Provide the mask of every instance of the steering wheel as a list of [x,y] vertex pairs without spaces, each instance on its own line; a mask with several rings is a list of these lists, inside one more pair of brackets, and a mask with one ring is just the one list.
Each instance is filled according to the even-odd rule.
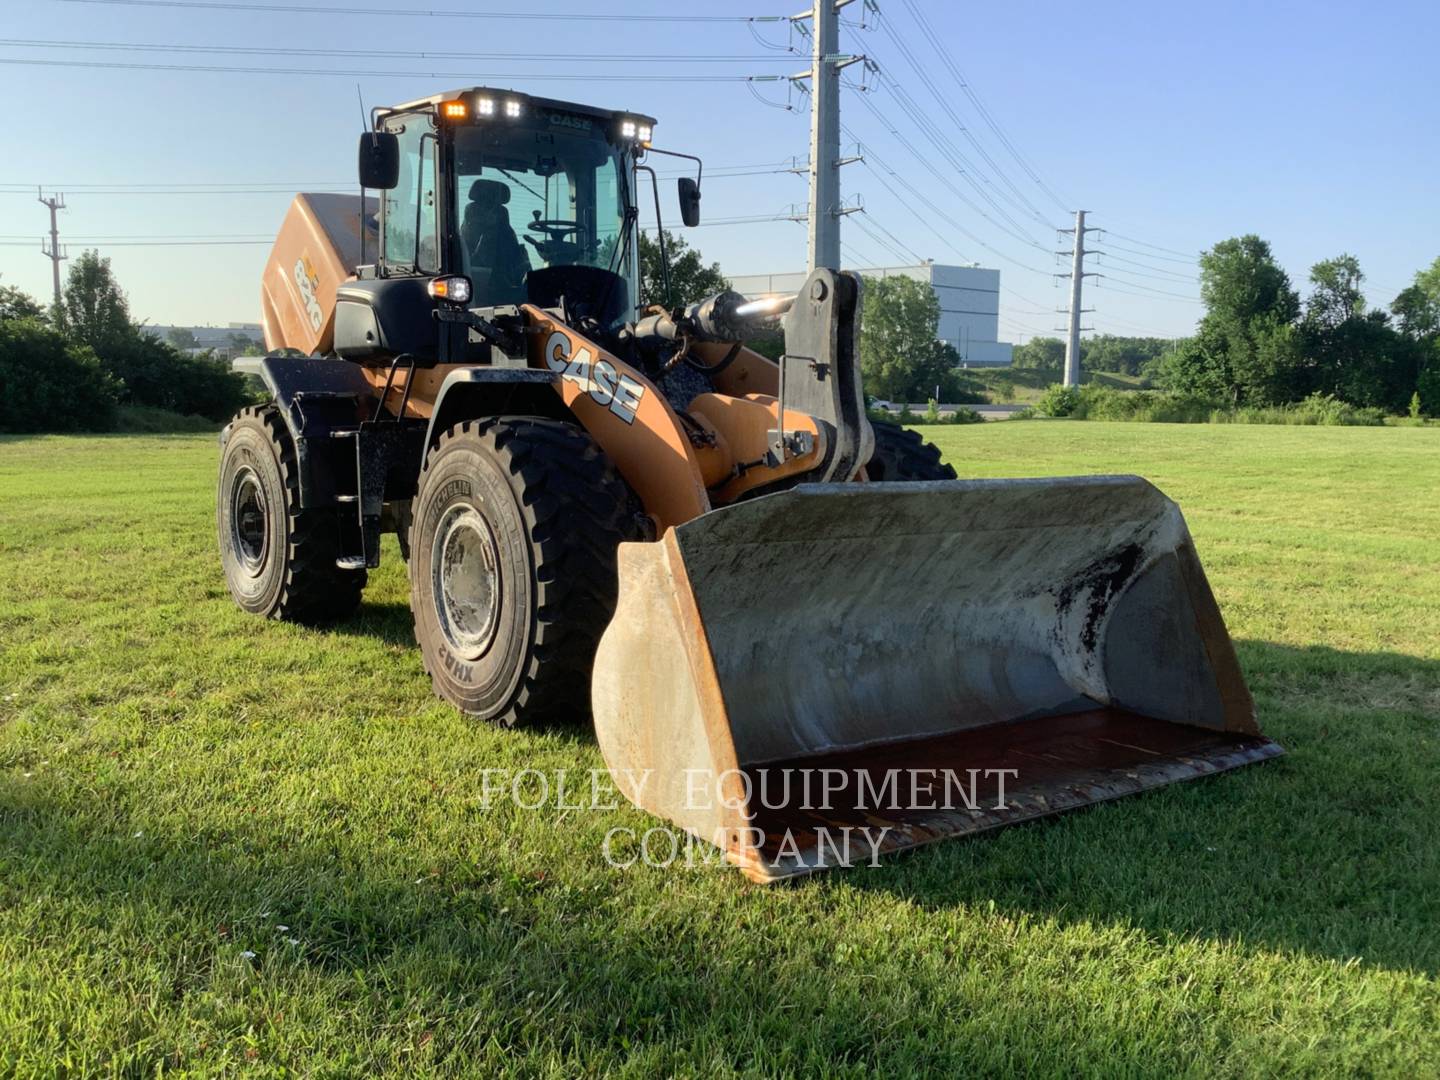
[[542,219],[538,217],[527,224],[526,228],[531,231],[545,234],[546,238],[551,241],[561,241],[566,235],[577,233],[580,227],[579,222],[551,219]]

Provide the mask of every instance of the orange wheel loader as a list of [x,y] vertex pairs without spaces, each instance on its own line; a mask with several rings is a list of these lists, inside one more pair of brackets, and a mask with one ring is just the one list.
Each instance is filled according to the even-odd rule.
[[[283,223],[261,286],[268,357],[236,364],[263,379],[274,400],[237,416],[223,433],[216,518],[229,591],[245,610],[272,618],[331,621],[354,613],[388,530],[407,560],[416,637],[436,692],[465,713],[500,725],[589,718],[618,788],[641,807],[711,843],[755,880],[771,881],[846,861],[835,835],[862,832],[867,856],[1070,808],[1272,757],[1281,749],[1260,734],[1233,648],[1177,506],[1139,477],[961,481],[916,434],[867,420],[857,358],[862,294],[857,276],[822,267],[794,295],[750,300],[728,291],[686,306],[639,292],[637,229],[642,186],[655,184],[652,117],[477,87],[375,111],[359,145],[360,196],[298,195]],[[680,217],[699,223],[700,161],[679,183]],[[743,343],[780,323],[784,354],[774,363]]]

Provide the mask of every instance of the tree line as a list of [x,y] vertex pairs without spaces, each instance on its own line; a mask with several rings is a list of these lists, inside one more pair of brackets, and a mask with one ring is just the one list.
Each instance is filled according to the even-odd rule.
[[13,287],[0,287],[0,431],[12,432],[113,430],[121,406],[145,406],[222,423],[253,397],[245,377],[230,371],[228,363],[209,354],[189,355],[132,320],[126,298],[107,260],[88,250],[72,263],[60,304],[47,309],[29,295]]
[[1310,293],[1303,301],[1266,241],[1252,234],[1222,241],[1200,256],[1201,295],[1207,309],[1194,334],[1156,365],[1157,381],[1169,390],[1223,402],[1231,407],[1285,405],[1316,395],[1330,396],[1357,406],[1440,415],[1440,258],[1418,273],[1387,309],[1368,306],[1360,262],[1349,253],[1314,264],[1309,275]]

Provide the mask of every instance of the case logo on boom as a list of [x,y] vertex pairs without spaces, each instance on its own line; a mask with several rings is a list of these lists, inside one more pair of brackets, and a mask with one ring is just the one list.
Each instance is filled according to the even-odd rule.
[[324,316],[316,294],[320,282],[319,278],[308,258],[302,255],[294,266],[294,278],[300,293],[308,318],[313,330],[318,333],[324,322]]
[[639,404],[645,393],[645,387],[629,374],[621,374],[610,361],[596,358],[589,348],[582,345],[572,353],[572,344],[567,334],[557,330],[546,340],[545,355],[547,366],[590,396],[594,401],[628,424],[634,423]]

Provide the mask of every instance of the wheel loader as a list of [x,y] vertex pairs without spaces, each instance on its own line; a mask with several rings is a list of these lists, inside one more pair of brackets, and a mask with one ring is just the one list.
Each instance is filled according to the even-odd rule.
[[[216,519],[228,588],[242,609],[271,618],[324,622],[353,614],[389,531],[407,562],[416,639],[436,693],[468,715],[503,726],[591,720],[617,787],[636,804],[712,845],[755,881],[773,881],[844,862],[853,830],[871,855],[985,829],[1259,761],[1282,751],[1262,734],[1230,640],[1177,505],[1136,476],[962,481],[917,434],[867,419],[857,352],[863,326],[860,278],[819,267],[796,294],[748,299],[729,291],[677,305],[664,282],[642,296],[637,234],[642,199],[662,216],[655,157],[687,162],[677,188],[682,222],[699,223],[701,160],[653,146],[654,118],[479,86],[374,111],[359,144],[360,195],[299,194],[283,222],[261,285],[267,357],[236,364],[263,379],[273,401],[240,413],[223,432]],[[779,325],[785,346],[775,362],[744,344]]]

